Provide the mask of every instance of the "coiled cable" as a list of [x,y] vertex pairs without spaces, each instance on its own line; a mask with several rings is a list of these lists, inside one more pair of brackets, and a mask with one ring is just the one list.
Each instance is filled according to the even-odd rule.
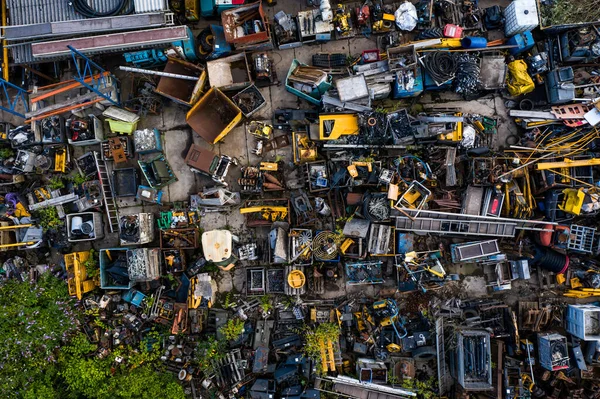
[[108,17],[123,14],[131,14],[134,10],[134,3],[130,0],[122,0],[111,10],[104,12],[100,12],[89,6],[86,0],[72,0],[72,6],[74,7],[75,11],[87,18],[93,18]]
[[423,66],[438,86],[450,80],[455,76],[457,69],[457,64],[455,54],[445,51],[437,51],[429,53],[420,59]]

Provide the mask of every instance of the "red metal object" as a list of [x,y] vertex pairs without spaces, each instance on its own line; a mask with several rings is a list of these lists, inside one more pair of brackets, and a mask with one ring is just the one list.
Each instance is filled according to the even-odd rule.
[[367,50],[363,51],[361,57],[363,61],[363,62],[368,63],[380,61],[380,52],[377,48],[373,50]]
[[443,31],[443,35],[446,37],[453,38],[461,38],[463,30],[463,28],[457,25],[451,24],[446,24],[444,27]]
[[[270,40],[270,27],[261,2],[257,2],[222,11],[221,15],[225,38],[228,43],[237,44],[250,44],[264,42]],[[244,34],[244,26],[252,25],[252,29],[259,24],[260,31],[248,34]]]

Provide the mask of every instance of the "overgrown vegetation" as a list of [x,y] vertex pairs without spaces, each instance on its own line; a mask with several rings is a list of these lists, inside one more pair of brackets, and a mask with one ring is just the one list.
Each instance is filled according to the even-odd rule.
[[542,22],[544,26],[571,24],[586,22],[592,22],[600,20],[600,0],[583,1],[569,0],[555,0],[547,5],[541,5],[541,10]]
[[0,151],[0,159],[8,159],[14,157],[15,153],[14,150],[13,150],[9,148],[1,148]]
[[69,296],[66,283],[49,274],[41,276],[37,283],[22,282],[12,279],[0,284],[0,372],[0,397],[5,398],[19,397],[34,391],[41,394],[28,397],[55,397],[43,395],[44,388],[56,375],[55,370],[58,350],[78,328],[78,322],[72,300]]
[[64,182],[61,176],[55,175],[49,179],[48,187],[52,190],[58,190],[64,188],[65,186]]
[[271,297],[268,295],[264,295],[259,298],[260,304],[261,307],[264,313],[267,313],[274,308],[273,307],[271,300]]
[[222,326],[220,330],[227,340],[232,341],[236,340],[244,331],[244,321],[238,318],[230,318],[224,326]]
[[198,362],[198,367],[203,371],[205,375],[209,375],[215,370],[216,362],[224,358],[225,354],[226,345],[224,341],[218,340],[213,336],[209,336],[207,340],[199,342],[196,349],[199,361]]
[[165,372],[162,368],[160,344],[162,340],[156,331],[149,332],[138,347],[123,345],[114,348],[110,354],[103,358],[96,356],[97,346],[89,342],[86,336],[78,332],[80,324],[73,301],[69,296],[65,282],[48,273],[41,276],[37,282],[20,282],[14,279],[3,282],[0,286],[0,361],[0,398],[49,399],[125,399],[155,397],[159,392],[161,398],[182,399],[186,397],[182,388],[172,373]]
[[338,325],[334,323],[321,323],[315,330],[305,326],[304,333],[305,341],[304,352],[306,356],[312,359],[316,364],[318,374],[321,375],[325,374],[322,369],[321,358],[322,358],[321,351],[321,343],[326,343],[330,341],[333,343],[338,342],[340,333],[340,329]]
[[83,262],[82,263],[86,270],[86,273],[88,277],[93,278],[99,275],[99,268],[98,264],[99,256],[97,252],[92,248],[90,251],[89,258]]
[[34,212],[34,217],[38,220],[39,224],[43,229],[45,231],[56,228],[60,227],[63,223],[59,217],[56,207],[47,207],[39,209]]
[[82,184],[88,180],[89,179],[85,176],[79,173],[78,173],[73,176],[69,178],[73,185],[78,186]]
[[432,377],[424,381],[415,378],[411,379],[403,379],[401,386],[406,389],[410,390],[417,393],[417,398],[422,399],[432,399],[438,397],[438,396],[435,390],[437,386],[437,378]]

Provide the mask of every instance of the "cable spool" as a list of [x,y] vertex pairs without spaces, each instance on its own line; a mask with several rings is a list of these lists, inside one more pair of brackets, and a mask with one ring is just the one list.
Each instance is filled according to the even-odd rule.
[[336,234],[330,231],[322,231],[315,236],[313,240],[312,247],[313,253],[316,259],[322,261],[329,261],[333,260],[337,257],[339,252],[338,247],[336,243]]
[[556,273],[564,273],[569,265],[569,258],[565,255],[548,248],[542,247],[536,244],[535,251],[535,255],[532,264],[540,267],[546,270]]

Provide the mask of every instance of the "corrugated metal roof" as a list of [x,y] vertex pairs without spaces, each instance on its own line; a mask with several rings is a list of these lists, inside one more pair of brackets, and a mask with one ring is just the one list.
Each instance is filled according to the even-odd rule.
[[[74,20],[83,18],[83,16],[75,11],[69,0],[7,0],[7,6],[9,13],[9,25],[13,26]],[[88,5],[101,12],[105,12],[114,9],[120,2],[120,0],[87,0]]]

